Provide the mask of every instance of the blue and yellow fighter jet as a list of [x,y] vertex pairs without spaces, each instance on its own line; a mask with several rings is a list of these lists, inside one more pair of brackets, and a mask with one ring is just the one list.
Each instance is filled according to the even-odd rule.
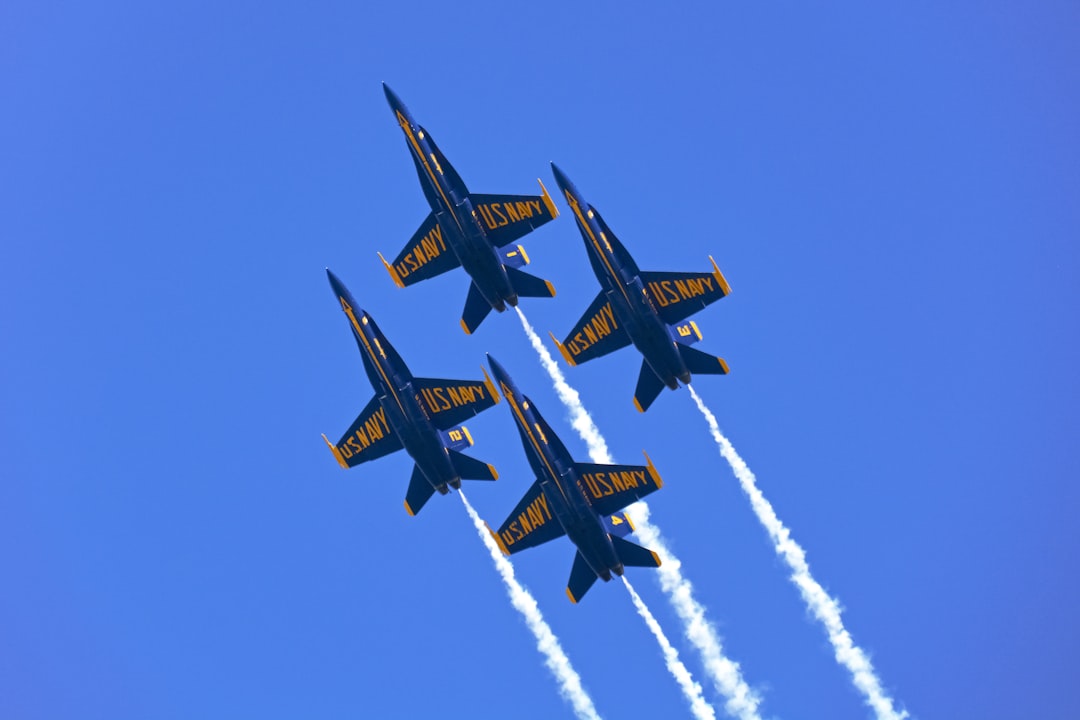
[[727,374],[728,367],[725,360],[688,347],[702,338],[695,321],[683,322],[687,317],[730,293],[730,287],[711,256],[712,272],[642,272],[594,207],[590,206],[563,172],[552,163],[555,178],[575,217],[584,240],[590,262],[602,290],[562,343],[550,335],[566,361],[573,366],[610,353],[632,343],[644,357],[633,401],[640,412],[647,410],[665,385],[673,390],[678,388],[678,381],[689,384],[692,373]]
[[460,488],[461,479],[496,480],[498,475],[492,466],[462,454],[459,450],[474,444],[469,431],[461,422],[499,402],[499,395],[484,369],[484,381],[464,381],[414,377],[369,314],[360,308],[342,282],[327,268],[328,278],[359,347],[364,367],[376,393],[336,445],[323,437],[339,464],[346,469],[405,448],[415,464],[404,504],[409,515],[416,515],[435,491],[448,494],[448,487]]
[[404,287],[462,266],[472,279],[460,325],[468,335],[475,331],[492,309],[503,312],[507,305],[516,306],[520,297],[552,297],[555,293],[552,283],[519,270],[530,261],[523,248],[514,243],[526,234],[556,217],[559,213],[541,181],[542,195],[486,195],[469,192],[463,181],[436,145],[431,135],[415,121],[399,98],[383,83],[386,97],[404,134],[431,212],[392,264],[379,256],[397,286]]
[[578,603],[598,577],[609,582],[613,573],[622,576],[625,566],[658,567],[661,561],[656,553],[624,539],[633,529],[630,519],[620,510],[663,486],[663,482],[646,453],[646,466],[576,463],[532,402],[518,391],[506,371],[489,355],[489,362],[500,391],[506,398],[519,430],[528,460],[537,479],[493,537],[504,554],[510,555],[565,535],[576,545],[577,550],[566,592],[572,602]]

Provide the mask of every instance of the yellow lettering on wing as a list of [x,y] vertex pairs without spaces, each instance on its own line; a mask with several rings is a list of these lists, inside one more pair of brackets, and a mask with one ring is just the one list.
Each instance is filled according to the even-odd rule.
[[582,330],[576,334],[564,345],[571,354],[575,358],[590,347],[609,335],[619,327],[614,317],[611,303],[608,302],[582,326]]
[[421,388],[420,393],[428,409],[435,414],[454,408],[469,406],[479,401],[483,401],[485,397],[485,389],[483,383],[478,384],[428,388]]
[[412,249],[394,266],[399,276],[403,278],[418,270],[424,265],[435,259],[447,250],[441,227],[437,222],[434,227],[414,245]]

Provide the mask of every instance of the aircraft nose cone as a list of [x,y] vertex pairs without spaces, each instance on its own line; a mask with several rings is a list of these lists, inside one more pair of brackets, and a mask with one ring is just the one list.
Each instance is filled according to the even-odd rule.
[[512,383],[508,374],[504,368],[489,354],[487,355],[488,361],[496,380],[501,383],[512,387]]
[[338,277],[328,268],[326,268],[327,277],[336,295],[343,295],[347,293],[347,291],[345,287]]
[[387,84],[384,82],[382,83],[385,95],[389,104],[394,111],[399,111],[404,115],[408,115],[403,102],[400,99]]
[[564,189],[571,187],[570,181],[557,165],[553,162],[551,162],[552,171],[558,185]]

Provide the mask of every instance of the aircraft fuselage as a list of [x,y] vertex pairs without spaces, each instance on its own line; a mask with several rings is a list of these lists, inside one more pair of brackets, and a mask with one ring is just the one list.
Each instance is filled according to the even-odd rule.
[[407,144],[419,170],[420,181],[446,244],[472,279],[480,293],[495,310],[503,312],[507,305],[516,306],[518,299],[498,254],[486,235],[465,185],[451,167],[444,168],[437,158],[433,142],[413,118],[400,100],[388,87],[384,86],[387,97],[406,139]]

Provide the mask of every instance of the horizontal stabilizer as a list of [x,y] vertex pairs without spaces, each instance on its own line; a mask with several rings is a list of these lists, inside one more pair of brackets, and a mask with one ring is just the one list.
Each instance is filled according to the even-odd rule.
[[523,297],[552,297],[556,294],[553,285],[548,281],[529,274],[510,266],[506,266],[505,269],[511,285],[518,296]]
[[635,529],[628,515],[621,511],[610,516],[602,517],[602,521],[607,532],[612,535],[619,537],[625,537],[633,532]]
[[435,489],[418,466],[415,466],[412,474],[404,503],[406,510],[410,516],[414,516],[418,513],[431,497],[434,493]]
[[652,369],[647,362],[643,361],[640,372],[635,392],[634,403],[639,412],[645,412],[655,400],[665,386],[664,382]]
[[558,216],[558,210],[540,181],[542,195],[537,196],[523,195],[500,195],[471,193],[469,197],[473,205],[476,217],[490,243],[497,248],[511,244],[530,232]]
[[530,260],[522,245],[511,245],[503,248],[498,251],[502,264],[514,268],[521,268],[528,264]]
[[474,282],[470,282],[469,290],[461,321],[462,328],[468,334],[472,334],[493,309],[489,302],[485,299]]
[[661,563],[659,556],[654,552],[622,538],[616,536],[611,538],[616,553],[624,566],[639,567],[659,567]]
[[470,433],[465,425],[461,425],[445,431],[439,431],[445,448],[451,450],[461,450],[470,447],[474,444]]
[[723,359],[684,345],[679,345],[678,350],[688,370],[693,374],[727,374],[730,370]]
[[702,334],[694,321],[687,321],[671,327],[677,342],[683,345],[693,345],[702,339]]
[[456,255],[443,238],[443,230],[431,212],[392,263],[388,263],[380,252],[379,256],[387,270],[398,287],[405,287],[433,277],[459,267],[460,263]]
[[567,594],[572,603],[577,603],[581,600],[598,578],[597,574],[593,570],[588,564],[580,551],[576,553],[572,570],[567,589]]
[[465,455],[454,450],[447,450],[450,460],[456,472],[462,479],[495,481],[499,475],[493,466]]

